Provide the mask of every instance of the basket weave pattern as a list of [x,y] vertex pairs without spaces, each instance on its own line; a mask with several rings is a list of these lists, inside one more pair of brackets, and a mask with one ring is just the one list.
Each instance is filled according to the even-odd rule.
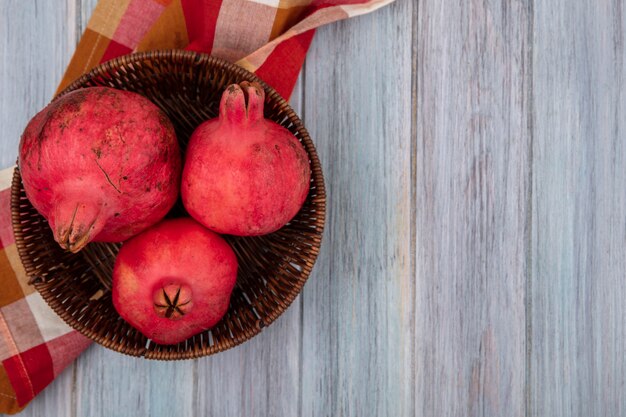
[[[183,154],[192,131],[203,121],[217,116],[222,92],[230,84],[245,81],[258,81],[266,91],[265,116],[287,128],[301,141],[309,155],[312,176],[309,194],[303,207],[294,219],[279,231],[265,236],[244,238],[225,236],[235,251],[239,262],[239,272],[228,312],[216,326],[176,345],[160,345],[150,341],[121,318],[113,307],[110,293],[112,269],[120,244],[92,243],[75,255],[63,251],[55,241],[45,219],[32,206],[25,195],[18,167],[15,171],[12,186],[12,221],[19,254],[32,283],[55,312],[72,327],[104,346],[129,355],[165,360],[194,358],[212,354],[235,346],[251,338],[276,319],[292,302],[299,293],[308,277],[319,252],[325,219],[325,191],[320,163],[312,142],[301,121],[282,97],[253,74],[233,64],[201,54],[185,51],[159,51],[129,55],[104,63],[76,81],[59,95],[81,88],[93,86],[107,86],[140,93],[160,107],[173,121]],[[180,200],[168,216],[175,217],[186,214]]]

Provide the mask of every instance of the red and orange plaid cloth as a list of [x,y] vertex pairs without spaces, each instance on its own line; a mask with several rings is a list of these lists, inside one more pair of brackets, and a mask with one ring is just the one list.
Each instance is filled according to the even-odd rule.
[[[286,98],[290,96],[316,28],[327,23],[370,12],[394,0],[100,0],[79,43],[59,88],[63,89],[76,78],[102,62],[131,52],[161,49],[187,49],[209,53],[235,63],[257,74]],[[13,168],[0,171],[0,314],[0,413],[17,413],[42,390],[90,344],[89,340],[71,329],[57,317],[33,288],[29,286],[15,246],[10,219],[10,184]]]

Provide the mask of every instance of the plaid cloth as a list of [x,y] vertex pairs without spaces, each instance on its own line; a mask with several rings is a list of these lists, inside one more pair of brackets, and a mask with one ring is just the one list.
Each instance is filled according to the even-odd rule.
[[79,354],[90,344],[89,340],[72,329],[53,313],[39,294],[27,283],[28,279],[19,258],[13,236],[10,218],[10,185],[13,173],[13,168],[0,171],[0,278],[2,282],[0,296],[0,413],[13,413],[18,411],[57,376]]
[[[286,98],[290,96],[316,28],[324,24],[373,11],[394,0],[99,0],[60,85],[60,91],[78,77],[100,63],[131,52],[161,49],[187,49],[209,53],[235,63],[257,74]],[[11,228],[10,213],[10,183],[13,172],[12,168],[0,172],[0,278],[2,282],[0,296],[0,413],[14,413],[19,411],[43,389],[90,344],[89,340],[70,328],[52,312],[36,291],[27,284],[27,278],[18,256]]]

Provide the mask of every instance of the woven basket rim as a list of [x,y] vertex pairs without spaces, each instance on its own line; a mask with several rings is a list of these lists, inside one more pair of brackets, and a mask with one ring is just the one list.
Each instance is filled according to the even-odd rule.
[[217,349],[205,349],[201,352],[190,350],[172,352],[167,345],[154,345],[164,347],[163,351],[152,351],[147,348],[128,350],[117,341],[101,335],[81,323],[55,298],[46,291],[46,283],[35,279],[33,261],[27,257],[26,244],[19,213],[19,197],[22,186],[18,160],[13,175],[11,195],[11,209],[13,230],[18,253],[31,282],[47,303],[68,325],[99,344],[126,355],[150,359],[165,360],[191,359],[209,355],[232,348],[254,337],[278,318],[293,302],[299,294],[309,277],[320,250],[326,218],[326,193],[321,165],[314,145],[303,123],[290,106],[288,102],[258,76],[237,65],[203,53],[180,50],[160,50],[156,51],[139,52],[122,56],[100,64],[78,78],[54,97],[51,102],[70,92],[83,87],[92,79],[117,71],[122,71],[122,67],[136,65],[143,61],[164,60],[172,60],[199,66],[208,64],[217,67],[251,81],[259,82],[265,90],[267,96],[285,110],[290,120],[296,127],[311,161],[311,177],[316,188],[317,196],[315,197],[318,233],[313,241],[312,251],[291,291],[286,292],[284,297],[264,320],[258,320],[255,327],[246,328],[238,337],[230,339],[230,343],[219,345]]

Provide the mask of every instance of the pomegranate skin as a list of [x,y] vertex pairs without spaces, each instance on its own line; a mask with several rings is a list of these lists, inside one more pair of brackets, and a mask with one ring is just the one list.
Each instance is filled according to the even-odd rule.
[[296,215],[305,201],[310,185],[310,169],[308,155],[302,145],[291,132],[271,120],[265,119],[263,114],[264,90],[258,83],[244,83],[228,86],[221,99],[219,117],[203,123],[192,133],[187,150],[181,185],[182,202],[191,216],[208,228],[219,233],[242,236],[262,235],[278,230]]
[[124,243],[114,264],[112,295],[113,303],[120,316],[147,337],[159,344],[175,344],[215,325],[227,311],[232,291],[236,282],[237,262],[234,252],[225,240],[188,217],[163,221]]
[[48,221],[56,241],[65,249],[76,253],[90,241],[116,242],[125,240],[162,219],[175,203],[178,194],[181,165],[180,149],[171,122],[153,103],[138,94],[104,87],[92,87],[71,92],[52,102],[30,121],[22,136],[19,149],[19,165],[26,194],[31,203]]

